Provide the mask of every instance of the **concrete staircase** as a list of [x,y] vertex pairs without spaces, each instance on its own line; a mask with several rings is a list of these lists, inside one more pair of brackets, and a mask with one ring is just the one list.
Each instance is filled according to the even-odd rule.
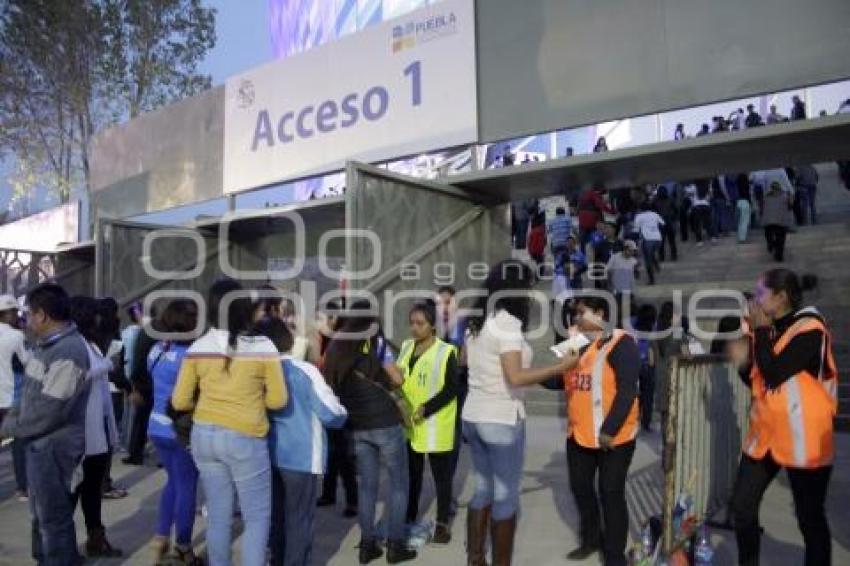
[[[836,424],[838,430],[850,432],[850,194],[838,181],[835,165],[818,166],[821,176],[818,196],[819,224],[799,227],[788,237],[785,262],[779,264],[767,253],[762,229],[752,230],[746,243],[738,244],[733,236],[697,247],[694,242],[680,243],[678,262],[665,262],[654,286],[640,284],[637,290],[638,303],[650,302],[657,304],[674,298],[674,292],[682,291],[684,309],[695,291],[729,289],[751,292],[760,274],[773,267],[783,266],[794,270],[799,274],[812,273],[819,277],[819,286],[805,301],[820,308],[829,323],[833,333],[835,353],[840,375],[839,387],[840,411]],[[564,412],[563,394],[533,387],[526,393],[527,408],[530,414],[558,415]],[[535,343],[535,366],[553,358],[547,350],[553,339],[549,335]],[[723,301],[704,300],[699,303],[702,308],[720,307]],[[717,321],[700,321],[701,328],[712,329]]]

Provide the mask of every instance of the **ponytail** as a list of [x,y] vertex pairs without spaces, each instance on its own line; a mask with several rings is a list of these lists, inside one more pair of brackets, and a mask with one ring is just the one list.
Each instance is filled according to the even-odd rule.
[[788,269],[780,268],[767,271],[763,277],[763,283],[765,287],[776,293],[784,291],[788,297],[789,302],[793,311],[798,311],[803,305],[803,294],[814,289],[818,286],[818,280],[817,276],[810,274],[806,274],[800,277],[794,272]]

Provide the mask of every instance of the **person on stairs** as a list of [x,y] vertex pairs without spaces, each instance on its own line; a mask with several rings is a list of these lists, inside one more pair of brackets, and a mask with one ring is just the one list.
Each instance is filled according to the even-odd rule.
[[788,230],[792,222],[792,210],[793,196],[782,189],[779,183],[773,182],[769,186],[764,196],[764,206],[761,220],[764,230],[768,252],[772,254],[775,261],[780,262],[784,261],[784,254]]

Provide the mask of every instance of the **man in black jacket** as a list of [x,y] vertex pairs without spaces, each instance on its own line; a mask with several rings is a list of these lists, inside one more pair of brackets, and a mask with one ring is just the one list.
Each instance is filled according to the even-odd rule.
[[147,432],[148,422],[153,406],[152,383],[151,377],[148,371],[147,358],[156,340],[149,335],[144,326],[139,333],[133,353],[130,378],[133,388],[131,399],[133,403],[133,413],[128,446],[128,456],[122,459],[123,463],[129,465],[143,465],[144,451],[147,439]]

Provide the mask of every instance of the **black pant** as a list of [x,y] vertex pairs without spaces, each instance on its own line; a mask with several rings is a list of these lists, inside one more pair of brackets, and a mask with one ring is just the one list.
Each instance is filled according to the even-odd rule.
[[666,224],[661,227],[662,239],[659,254],[661,261],[665,261],[666,253],[666,247],[669,243],[671,258],[673,261],[677,261],[677,254],[676,231],[675,227],[670,220],[666,220]]
[[689,223],[691,207],[689,203],[683,203],[683,204],[679,212],[679,224],[681,240],[684,242],[688,241],[688,236],[690,221]]
[[[435,484],[437,501],[437,522],[448,526],[451,506],[454,460],[453,451],[427,454]],[[419,503],[424,473],[424,466],[425,454],[415,452],[408,444],[409,468],[409,494],[406,519],[408,523],[413,523],[417,520],[419,512]]]
[[787,229],[785,226],[777,225],[769,225],[764,227],[765,236],[767,243],[768,252],[772,253],[776,261],[783,261],[784,257],[784,252],[787,233]]
[[152,404],[147,403],[141,406],[134,405],[133,416],[128,444],[128,459],[132,461],[141,463],[143,460],[145,447],[147,439],[147,433],[148,423],[152,409]]
[[323,478],[321,499],[336,501],[337,483],[337,477],[341,476],[345,492],[347,507],[356,508],[358,504],[356,470],[353,457],[349,445],[349,438],[344,430],[329,429],[327,432],[328,436],[328,461],[327,470]]
[[86,527],[89,532],[103,528],[101,512],[103,482],[106,476],[111,455],[109,452],[85,457],[82,462],[83,478],[75,493],[75,497],[79,500],[84,516]]
[[699,205],[701,206],[696,206],[691,209],[691,214],[692,228],[697,242],[701,242],[703,238],[703,233],[705,233],[705,237],[708,238],[713,236],[711,229],[711,210],[710,206]]
[[[732,502],[732,509],[738,548],[739,564],[757,566],[759,562],[760,538],[759,509],[764,493],[781,468],[769,454],[761,460],[755,460],[745,455],[741,459]],[[791,486],[798,525],[802,533],[805,546],[805,566],[831,565],[831,536],[825,513],[824,504],[832,466],[813,469],[786,469]]]
[[641,424],[644,429],[649,430],[652,420],[655,386],[655,368],[642,363],[639,376],[639,399]]
[[[579,511],[581,541],[583,545],[599,545],[602,549],[606,566],[626,566],[625,552],[628,532],[628,512],[625,494],[625,485],[629,467],[635,450],[635,440],[621,445],[609,451],[585,448],[579,445],[571,437],[567,442],[566,451],[569,474],[570,488]],[[599,505],[601,501],[602,517],[604,521],[604,531],[600,522]],[[599,498],[595,487],[595,480],[598,469]]]

